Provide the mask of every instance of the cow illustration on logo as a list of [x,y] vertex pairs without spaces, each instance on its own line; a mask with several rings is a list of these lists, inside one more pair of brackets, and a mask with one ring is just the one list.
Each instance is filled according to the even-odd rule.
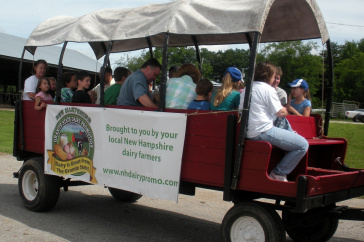
[[48,150],[48,154],[49,158],[48,163],[51,164],[51,170],[57,174],[62,175],[82,176],[87,173],[90,175],[90,182],[96,184],[97,182],[95,175],[96,168],[93,167],[94,143],[94,138],[91,127],[90,128],[91,119],[87,114],[78,108],[72,107],[68,107],[61,111],[56,115],[57,123],[52,134],[52,144],[53,150]]

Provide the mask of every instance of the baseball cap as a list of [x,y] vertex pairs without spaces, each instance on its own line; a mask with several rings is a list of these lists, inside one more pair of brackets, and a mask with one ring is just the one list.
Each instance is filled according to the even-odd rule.
[[295,80],[291,83],[287,84],[287,86],[292,87],[299,87],[303,88],[306,92],[307,91],[309,87],[307,83],[304,79],[297,79]]
[[237,82],[243,79],[242,76],[242,74],[239,69],[238,69],[234,67],[228,67],[225,72],[223,76],[224,76],[228,73],[230,73],[230,74],[232,81],[233,82]]

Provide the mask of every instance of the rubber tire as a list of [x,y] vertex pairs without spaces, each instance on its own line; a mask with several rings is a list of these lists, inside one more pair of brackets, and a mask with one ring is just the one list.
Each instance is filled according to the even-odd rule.
[[[256,202],[246,201],[235,205],[226,213],[222,222],[220,231],[222,240],[226,242],[235,241],[264,241],[279,242],[286,241],[286,235],[282,221],[276,211],[269,207]],[[231,236],[235,229],[235,234],[237,234],[237,238]],[[264,238],[258,236],[262,231],[264,235]],[[246,238],[246,236],[252,236],[256,238]],[[241,231],[246,231],[246,233],[242,235]],[[252,233],[247,233],[247,230],[254,232]]]
[[108,187],[108,189],[111,195],[117,200],[123,202],[135,202],[142,197],[142,195],[127,191],[119,189],[112,188]]
[[47,175],[44,174],[43,163],[44,162],[43,157],[39,157],[28,160],[24,163],[21,169],[18,182],[18,189],[23,203],[26,208],[32,211],[39,212],[48,211],[52,209],[56,204],[58,200],[60,192],[60,178],[55,176]]
[[353,119],[354,122],[359,122],[360,121],[358,116],[360,115],[358,114],[356,114]]
[[[301,242],[308,242],[306,241],[315,242],[320,242],[327,241],[332,238],[336,231],[339,223],[339,219],[326,215],[319,211],[309,211],[303,214],[299,214],[286,210],[282,211],[282,220],[286,230],[288,234],[294,241]],[[297,225],[297,221],[306,217],[304,216],[317,216],[317,219],[314,219],[315,223],[310,223],[304,226]]]

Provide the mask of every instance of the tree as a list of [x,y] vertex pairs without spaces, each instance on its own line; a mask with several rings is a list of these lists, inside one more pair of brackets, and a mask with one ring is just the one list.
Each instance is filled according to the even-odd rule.
[[319,106],[321,98],[320,85],[322,81],[322,65],[321,56],[312,53],[318,49],[316,42],[311,42],[303,43],[303,41],[292,41],[290,42],[286,42],[267,44],[263,49],[258,57],[258,61],[267,61],[271,62],[275,65],[281,67],[283,71],[280,87],[286,90],[289,95],[290,89],[286,87],[286,85],[296,79],[302,78],[308,82],[311,95],[311,99],[313,106]]
[[335,72],[335,76],[337,76],[334,86],[334,100],[340,102],[344,100],[352,100],[364,103],[364,95],[363,97],[364,89],[364,52],[359,52],[350,58],[345,59],[339,63],[336,67]]

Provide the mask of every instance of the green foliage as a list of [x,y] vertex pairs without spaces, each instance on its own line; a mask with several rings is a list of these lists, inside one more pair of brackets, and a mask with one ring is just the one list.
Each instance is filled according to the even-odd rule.
[[150,58],[149,52],[148,52],[144,49],[140,55],[138,56],[134,56],[130,57],[128,54],[126,57],[122,57],[117,61],[114,63],[118,66],[120,66],[125,67],[134,72],[139,69],[148,58]]
[[359,52],[349,58],[345,59],[338,64],[335,69],[335,73],[337,77],[335,81],[334,96],[334,100],[354,100],[359,102],[364,103],[364,95],[363,97],[364,89],[364,52]]
[[14,116],[15,115],[14,111],[0,111],[0,138],[1,136],[0,143],[0,152],[8,153],[12,153],[13,142],[13,138]]

